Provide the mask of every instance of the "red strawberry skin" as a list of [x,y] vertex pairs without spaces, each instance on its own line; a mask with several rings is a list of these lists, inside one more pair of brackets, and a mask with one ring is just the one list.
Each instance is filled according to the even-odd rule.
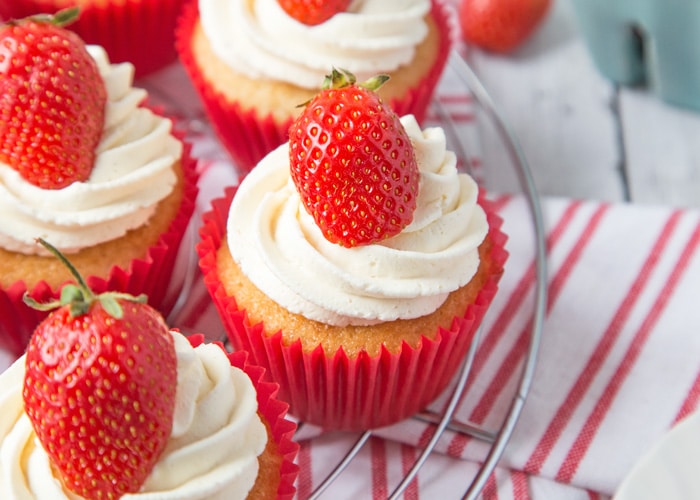
[[461,0],[459,11],[459,18],[463,37],[466,41],[489,51],[497,53],[507,53],[512,51],[520,45],[535,31],[550,8],[551,0]]
[[72,32],[47,22],[25,20],[0,27],[0,160],[17,170],[28,182],[45,189],[59,189],[77,181],[83,181],[89,177],[94,161],[95,149],[99,142],[103,128],[106,97],[106,90],[95,63],[85,48],[83,41]]
[[416,205],[419,180],[419,172],[412,144],[397,115],[373,92],[357,85],[324,89],[309,103],[290,129],[289,153],[290,157],[290,174],[299,192],[302,203],[314,218],[327,240],[348,247],[373,243],[395,235],[411,222]]
[[38,326],[27,349],[25,380],[23,390],[25,410],[44,448],[69,489],[85,498],[117,498],[125,493],[138,491],[162,452],[171,432],[175,398],[177,371],[173,340],[160,314],[145,304],[121,301],[124,317],[117,319],[108,314],[99,302],[94,302],[87,314],[72,318],[67,305],[55,310]]
[[346,11],[352,0],[279,0],[280,6],[292,17],[304,24],[312,26],[320,24],[326,21],[338,13]]

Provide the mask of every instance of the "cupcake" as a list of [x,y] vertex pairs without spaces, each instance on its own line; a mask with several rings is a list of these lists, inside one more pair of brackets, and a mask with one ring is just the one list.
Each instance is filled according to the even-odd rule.
[[[285,418],[287,406],[275,398],[277,386],[261,380],[262,370],[248,363],[245,353],[227,354],[222,345],[204,344],[202,334],[186,338],[174,329],[167,333],[176,361],[176,375],[167,382],[175,386],[172,423],[167,432],[164,446],[153,466],[149,467],[139,490],[125,494],[122,498],[172,499],[293,498],[297,468],[294,461],[299,446],[290,440],[296,428],[295,424]],[[69,489],[70,481],[52,461],[47,450],[51,446],[41,441],[27,412],[23,388],[30,365],[24,355],[0,376],[0,498],[84,498]],[[79,415],[85,410],[90,411],[79,403],[70,410]],[[111,466],[105,458],[105,470],[109,472]],[[90,418],[101,418],[94,411]],[[89,453],[89,449],[80,448],[82,453]],[[76,460],[87,459],[77,454]]]
[[[392,117],[380,108],[371,127],[347,122],[356,111],[363,124],[373,120],[354,107],[336,121],[342,129],[357,130],[346,143],[339,129],[325,130],[320,124],[329,121],[314,100],[290,131],[291,140],[270,153],[235,187],[229,188],[204,216],[198,250],[203,277],[234,347],[248,352],[280,386],[280,397],[289,402],[291,415],[327,429],[360,430],[392,424],[421,410],[445,388],[459,367],[496,290],[507,256],[500,221],[472,178],[456,169],[456,155],[448,149],[442,128],[421,129],[414,116]],[[321,106],[332,110],[338,103],[326,93]],[[340,155],[332,158],[313,149],[319,144]],[[359,108],[378,109],[364,97],[350,100],[360,102]],[[352,193],[365,190],[371,194],[369,204]],[[327,179],[308,173],[314,170],[328,172]],[[382,235],[386,225],[380,221],[399,222]],[[316,142],[304,134],[304,130],[315,131]],[[305,163],[303,159],[313,159],[318,169]],[[312,144],[309,151],[298,150],[303,144]],[[309,116],[319,118],[316,124],[306,121]],[[319,212],[309,201],[319,200]],[[340,232],[332,225],[340,220]]]
[[[147,293],[153,306],[167,314],[174,300],[166,293],[171,280],[178,251],[193,212],[197,192],[195,164],[180,133],[174,130],[173,122],[142,105],[147,96],[145,91],[132,87],[133,66],[128,63],[110,64],[106,52],[98,46],[85,47],[76,35],[54,26],[50,34],[70,38],[71,61],[81,60],[81,94],[89,94],[95,88],[94,99],[84,103],[81,96],[64,96],[36,75],[45,70],[39,57],[52,58],[56,49],[42,47],[37,57],[26,45],[19,52],[34,56],[31,66],[13,58],[13,64],[28,69],[30,75],[19,72],[13,81],[34,81],[45,86],[38,91],[39,97],[24,95],[5,89],[0,114],[0,207],[3,215],[0,224],[0,346],[17,354],[22,352],[34,327],[46,314],[26,307],[21,298],[27,291],[39,301],[58,296],[58,289],[71,276],[34,241],[43,237],[68,255],[95,290],[117,289],[136,294]],[[57,124],[56,128],[74,133],[45,148],[57,153],[58,160],[31,157],[27,162],[13,154],[31,148],[13,133],[19,124],[36,132],[32,123]],[[39,23],[16,25],[12,30],[43,30]],[[63,108],[40,100],[58,94],[54,101],[68,102]],[[0,29],[0,36],[14,37],[10,28]],[[35,168],[53,161],[51,169]],[[62,167],[76,165],[73,170],[61,171]],[[17,102],[32,102],[24,107]],[[46,138],[54,133],[42,132]]]
[[162,315],[148,304],[146,296],[115,291],[95,292],[63,253],[41,238],[39,242],[74,279],[62,288],[60,299],[39,302],[25,296],[29,307],[50,311],[47,317],[35,328],[25,353],[0,376],[0,496],[4,499],[35,498],[128,498],[171,499],[292,498],[298,468],[293,462],[299,446],[291,441],[297,426],[285,418],[288,405],[275,399],[277,386],[262,381],[263,370],[248,363],[246,353],[229,354],[221,343],[205,343],[202,333],[187,337],[168,327]]
[[281,7],[277,0],[193,0],[184,9],[178,24],[176,39],[178,53],[202,100],[206,111],[220,140],[243,171],[249,170],[267,153],[287,140],[287,130],[299,112],[298,105],[307,101],[319,90],[323,77],[333,66],[350,71],[360,80],[379,73],[389,74],[393,79],[380,92],[399,114],[413,114],[421,121],[446,63],[452,39],[452,31],[446,7],[439,0],[414,0],[403,2],[388,2],[373,0],[347,2],[347,9],[317,24],[304,24]]
[[0,20],[18,19],[41,13],[54,13],[60,10],[76,6],[80,8],[80,18],[67,27],[80,35],[87,43],[103,46],[114,63],[129,62],[135,66],[135,75],[141,77],[177,61],[177,55],[174,45],[176,22],[185,0],[12,0],[0,2]]

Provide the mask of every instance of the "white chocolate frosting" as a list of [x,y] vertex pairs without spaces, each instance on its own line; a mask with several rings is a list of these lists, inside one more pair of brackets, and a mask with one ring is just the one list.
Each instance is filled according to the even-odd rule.
[[305,88],[317,88],[333,67],[349,70],[361,81],[377,74],[391,72],[413,60],[416,48],[428,34],[425,18],[430,9],[430,0],[354,0],[347,12],[337,14],[325,22],[314,26],[307,26],[290,17],[279,5],[277,0],[199,0],[200,17],[204,32],[215,54],[232,69],[255,79],[265,79],[287,82]]
[[107,90],[107,101],[103,134],[96,151],[95,165],[88,179],[56,190],[42,189],[24,180],[17,171],[0,162],[0,212],[2,216],[0,227],[0,247],[10,251],[29,254],[46,252],[34,239],[42,237],[64,253],[70,253],[121,237],[129,230],[140,227],[149,220],[159,202],[170,194],[177,180],[173,165],[182,155],[182,143],[171,134],[172,122],[155,114],[147,109],[139,106],[146,96],[146,91],[132,87],[133,67],[130,63],[110,64],[106,53],[101,47],[89,46],[88,50],[96,61]]
[[327,324],[343,326],[374,323],[419,317],[434,312],[445,300],[448,294],[469,282],[479,266],[478,248],[489,230],[485,212],[477,203],[478,187],[469,175],[457,172],[456,155],[447,149],[444,131],[438,127],[421,130],[413,115],[406,115],[401,120],[413,144],[420,172],[420,186],[413,221],[399,234],[382,242],[350,248],[331,243],[324,236],[302,204],[289,174],[288,144],[284,144],[266,156],[241,183],[231,205],[227,225],[227,241],[233,258],[247,277],[263,292],[287,310]]

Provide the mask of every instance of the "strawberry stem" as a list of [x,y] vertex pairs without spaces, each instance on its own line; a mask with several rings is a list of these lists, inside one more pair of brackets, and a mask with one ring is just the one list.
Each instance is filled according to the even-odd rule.
[[75,317],[87,314],[93,302],[99,301],[104,309],[113,317],[119,319],[123,316],[123,310],[117,299],[121,299],[143,303],[147,302],[147,297],[144,293],[136,296],[126,293],[110,291],[96,295],[89,287],[81,275],[63,253],[42,238],[37,238],[36,241],[43,246],[66,266],[78,284],[66,284],[61,290],[59,300],[53,300],[42,304],[34,299],[26,291],[23,297],[24,302],[31,307],[43,311],[49,311],[64,305],[69,305],[71,317]]
[[86,298],[93,298],[94,295],[83,278],[77,270],[65,256],[65,255],[52,245],[40,237],[35,240],[43,246],[63,263],[68,269],[77,282]]

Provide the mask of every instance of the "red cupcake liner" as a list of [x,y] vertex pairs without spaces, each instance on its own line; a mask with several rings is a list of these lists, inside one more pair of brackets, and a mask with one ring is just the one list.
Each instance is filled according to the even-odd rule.
[[[176,46],[180,59],[201,99],[208,117],[217,136],[236,164],[244,172],[248,172],[269,152],[288,140],[288,131],[294,120],[290,119],[282,123],[278,123],[270,116],[261,116],[254,110],[243,109],[238,103],[230,101],[201,77],[202,72],[193,55],[191,41],[195,25],[199,17],[198,2],[194,0],[184,6],[176,31]],[[435,89],[445,67],[454,38],[453,23],[448,9],[440,0],[433,0],[432,5],[432,13],[441,34],[438,56],[430,71],[416,87],[408,91],[402,98],[389,101],[390,105],[398,115],[414,114],[419,122],[423,121]]]
[[[176,22],[181,10],[184,0],[153,0],[123,1],[114,0],[107,2],[92,2],[81,7],[80,18],[66,27],[79,34],[86,43],[100,45],[106,49],[112,63],[131,61],[134,65],[137,78],[155,71],[177,60],[177,54],[174,47]],[[61,9],[75,5],[75,2],[63,0],[13,0],[0,2],[0,17],[5,19],[20,18],[39,13],[53,13]]]
[[201,241],[197,246],[204,281],[235,349],[249,352],[254,362],[267,370],[268,378],[280,385],[280,398],[290,403],[290,413],[301,420],[331,430],[363,430],[389,425],[409,417],[424,408],[444,390],[462,363],[477,330],[496,292],[508,254],[504,247],[507,238],[501,231],[502,219],[491,210],[489,202],[481,197],[480,202],[487,212],[494,271],[463,316],[455,317],[450,329],[439,329],[433,339],[424,336],[416,348],[404,343],[396,354],[384,348],[375,357],[362,352],[355,358],[349,358],[342,349],[334,353],[326,353],[321,346],[309,353],[303,352],[300,340],[285,346],[281,332],[270,335],[266,334],[263,323],[250,324],[245,311],[239,308],[234,298],[227,294],[217,272],[216,253],[225,234],[229,206],[236,191],[234,187],[226,190],[225,196],[214,201],[211,210],[203,215],[203,224],[200,228]]
[[[292,499],[296,491],[294,484],[299,470],[298,465],[294,462],[299,450],[299,445],[292,440],[297,428],[295,423],[285,418],[289,405],[277,398],[279,387],[276,383],[265,381],[265,369],[250,362],[248,353],[242,351],[228,352],[221,342],[212,342],[220,347],[226,354],[232,366],[243,370],[250,378],[257,392],[258,410],[270,427],[270,432],[277,447],[278,452],[283,458],[280,471],[281,479],[277,494],[277,499]],[[201,334],[195,334],[187,337],[194,348],[205,342],[205,336]]]
[[[150,305],[167,315],[174,305],[176,298],[168,296],[168,288],[173,279],[173,273],[179,250],[193,213],[198,192],[196,162],[190,155],[191,144],[183,142],[184,147],[181,161],[184,178],[184,188],[182,202],[178,212],[166,232],[161,235],[155,245],[149,248],[144,258],[133,260],[127,270],[115,265],[111,270],[108,277],[86,276],[85,280],[94,292],[99,293],[109,290],[122,291],[136,295],[143,293],[148,295]],[[36,326],[49,313],[35,310],[24,303],[23,296],[27,293],[37,301],[44,302],[60,297],[60,288],[54,289],[43,280],[29,290],[24,282],[19,281],[4,289],[0,289],[0,348],[18,356],[22,354]],[[174,130],[173,134],[182,140],[182,134]]]

